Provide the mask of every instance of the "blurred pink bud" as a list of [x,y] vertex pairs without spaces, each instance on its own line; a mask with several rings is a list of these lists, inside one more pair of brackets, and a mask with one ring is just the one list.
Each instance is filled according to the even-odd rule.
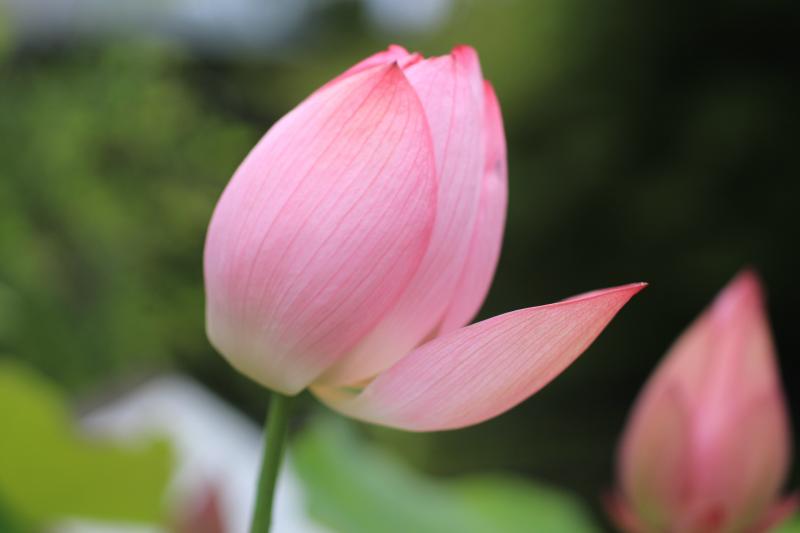
[[210,341],[237,369],[269,388],[293,395],[308,386],[329,405],[358,418],[406,429],[441,429],[472,424],[501,413],[535,392],[568,366],[587,347],[642,284],[600,291],[561,303],[513,312],[464,328],[480,308],[490,286],[500,252],[507,202],[506,148],[500,107],[491,85],[483,79],[477,54],[471,47],[458,46],[448,55],[426,59],[394,45],[368,58],[317,90],[269,130],[235,173],[219,201],[209,227],[204,256],[207,303],[207,328]]
[[760,284],[755,273],[745,271],[732,281],[712,304],[676,342],[646,385],[633,410],[621,443],[618,462],[619,492],[610,504],[610,512],[624,530],[635,532],[675,532],[708,533],[765,531],[793,510],[794,499],[777,502],[790,461],[790,436],[787,413]]

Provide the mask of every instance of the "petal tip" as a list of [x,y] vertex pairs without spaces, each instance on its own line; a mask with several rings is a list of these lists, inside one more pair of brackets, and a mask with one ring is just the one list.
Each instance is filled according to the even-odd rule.
[[607,289],[606,294],[617,293],[624,293],[629,295],[628,298],[632,297],[640,292],[649,286],[649,282],[636,282],[632,283],[614,287]]
[[462,59],[466,61],[474,62],[478,62],[479,58],[477,51],[471,46],[464,44],[459,44],[452,47],[451,54],[458,59]]
[[738,273],[728,284],[717,297],[712,305],[714,315],[722,319],[731,319],[750,310],[763,309],[764,298],[765,300],[763,285],[757,272],[750,268],[745,268]]
[[603,298],[611,295],[618,294],[626,296],[626,301],[631,298],[649,285],[647,282],[637,282],[603,289],[600,289],[579,294],[551,305],[556,305],[567,302],[574,302],[578,300],[587,300],[597,298]]
[[733,292],[738,292],[760,298],[763,297],[764,290],[760,275],[758,273],[754,268],[748,266],[739,271],[730,283],[728,288]]
[[386,51],[391,54],[401,56],[405,55],[409,55],[408,50],[404,47],[400,45],[392,43],[388,46]]
[[479,56],[476,50],[470,46],[461,44],[454,47],[449,55],[453,58],[454,63],[459,66],[463,66],[467,72],[474,73],[482,82],[483,78]]

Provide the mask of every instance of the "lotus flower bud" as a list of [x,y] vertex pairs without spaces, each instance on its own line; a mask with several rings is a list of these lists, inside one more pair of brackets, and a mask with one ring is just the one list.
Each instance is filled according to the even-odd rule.
[[676,342],[646,385],[635,405],[621,443],[619,459],[619,491],[611,506],[613,515],[625,530],[639,532],[677,532],[708,533],[764,531],[793,508],[793,500],[777,501],[789,467],[790,441],[787,413],[760,284],[755,274],[745,271],[734,280]]
[[642,284],[636,284],[598,292],[556,304],[512,312],[466,328],[487,294],[500,252],[507,200],[507,179],[505,141],[499,104],[491,86],[483,77],[475,50],[461,45],[447,55],[427,59],[395,46],[367,58],[319,89],[273,126],[240,165],[218,202],[208,229],[204,258],[208,338],[234,367],[267,387],[291,395],[307,387],[334,408],[361,419],[412,430],[444,429],[472,424],[501,413],[535,392],[575,360]]

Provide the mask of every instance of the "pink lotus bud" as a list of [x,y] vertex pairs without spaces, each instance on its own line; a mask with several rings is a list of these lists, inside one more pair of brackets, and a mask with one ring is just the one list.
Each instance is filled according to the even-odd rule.
[[693,532],[700,533],[764,531],[793,509],[792,500],[776,503],[788,469],[790,448],[788,421],[774,350],[758,278],[751,272],[744,272],[731,282],[713,303],[677,341],[646,385],[634,408],[621,443],[619,461],[619,493],[611,507],[611,512],[625,530],[638,532]]
[[556,304],[513,312],[464,328],[478,310],[488,290],[500,252],[507,197],[505,141],[499,104],[491,87],[483,78],[476,52],[462,45],[447,55],[425,59],[396,45],[359,63],[312,94],[268,131],[235,173],[219,201],[209,227],[205,251],[208,335],[214,345],[236,368],[267,387],[292,395],[308,386],[328,404],[355,417],[406,429],[440,429],[472,424],[503,412],[541,388],[581,354],[642,284],[606,290]]

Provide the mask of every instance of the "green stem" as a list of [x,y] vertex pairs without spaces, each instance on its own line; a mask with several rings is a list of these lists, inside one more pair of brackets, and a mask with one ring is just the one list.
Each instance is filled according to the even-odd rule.
[[255,505],[251,526],[250,533],[268,533],[271,525],[272,509],[276,483],[283,455],[287,433],[289,414],[292,398],[273,391],[271,395],[268,413],[267,417],[261,468],[258,481]]

